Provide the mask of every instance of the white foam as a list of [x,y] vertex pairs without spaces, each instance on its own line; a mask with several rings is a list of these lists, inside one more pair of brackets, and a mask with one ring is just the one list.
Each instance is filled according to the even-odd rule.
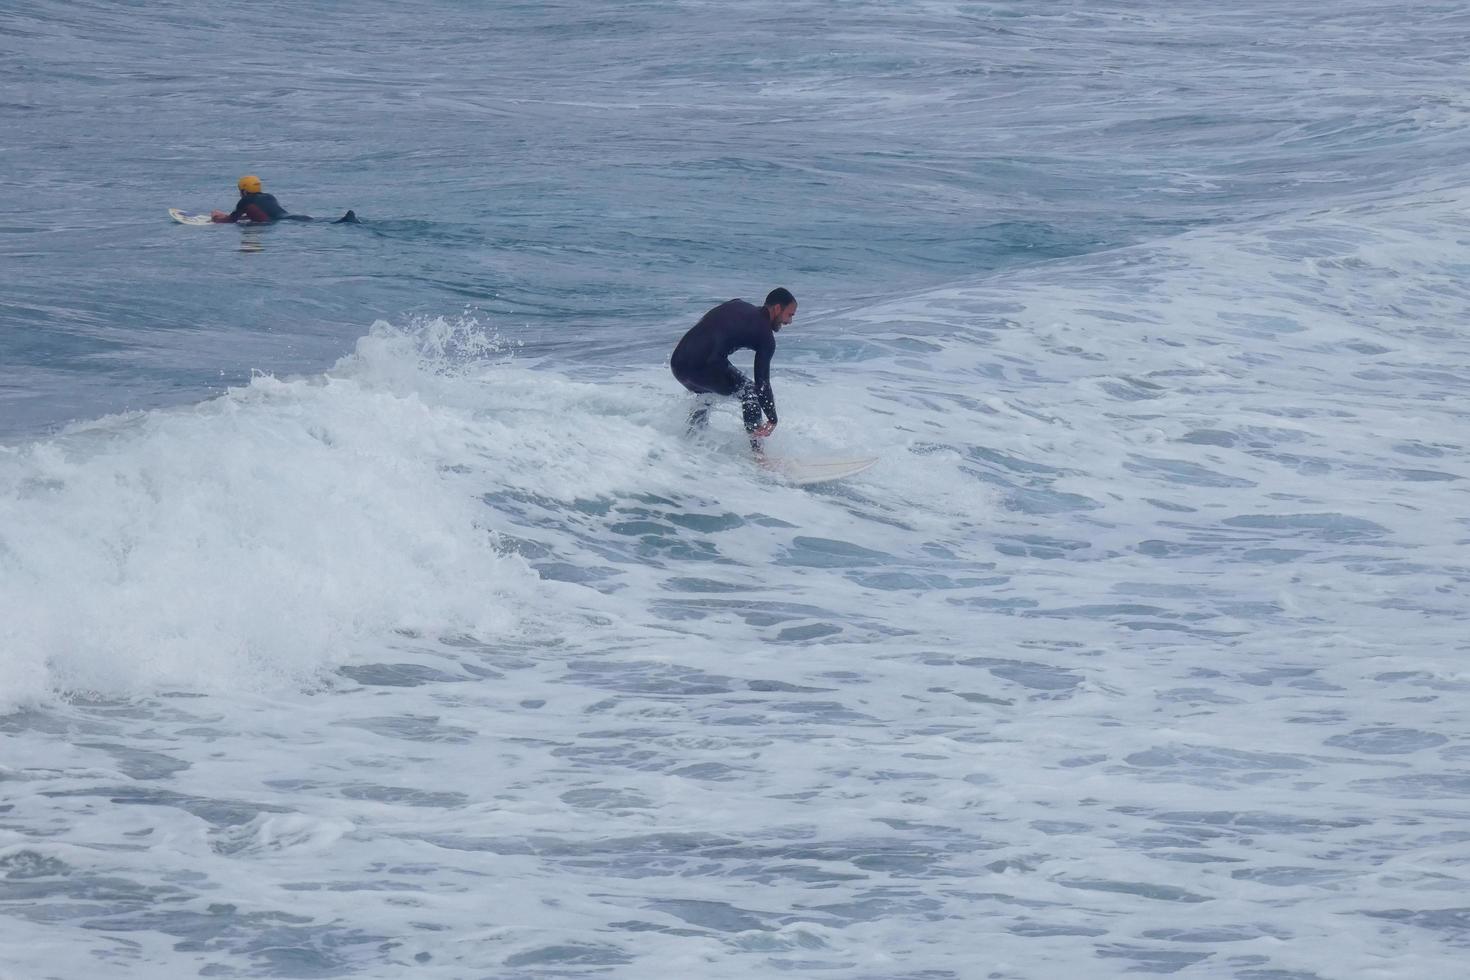
[[[722,406],[702,439],[682,437],[686,401],[659,364],[587,384],[546,363],[475,352],[476,324],[379,325],[323,379],[257,381],[195,411],[114,420],[9,454],[4,471],[8,670],[42,720],[18,726],[9,757],[17,826],[60,821],[72,846],[47,887],[95,874],[179,889],[173,912],[205,915],[217,892],[237,906],[210,919],[239,945],[216,956],[246,965],[271,941],[249,916],[287,909],[306,920],[292,948],[351,950],[334,963],[366,972],[409,961],[426,977],[595,968],[616,976],[817,971],[850,978],[972,970],[977,954],[1000,975],[1120,975],[1143,967],[1203,976],[1259,973],[1449,975],[1460,963],[1452,920],[1463,812],[1463,545],[1462,334],[1430,325],[1468,307],[1459,202],[1403,200],[1395,207],[1280,219],[986,280],[806,322],[782,335],[775,376],[782,421],[772,449],[811,456],[860,446],[883,460],[853,480],[812,491],[778,485],[751,464],[733,406]],[[104,691],[216,693],[95,707],[46,697],[77,682]],[[355,931],[403,943],[388,954],[346,941]],[[45,724],[78,727],[62,754]]]
[[353,659],[355,644],[399,630],[471,630],[491,636],[517,628],[514,596],[534,579],[519,561],[498,553],[475,502],[441,453],[460,447],[470,420],[452,408],[347,378],[284,381],[258,376],[250,386],[190,410],[111,419],[11,453],[2,460],[0,503],[7,588],[3,598],[4,696],[11,705],[51,688],[117,694],[176,686],[198,690],[234,690],[303,682],[325,665]]

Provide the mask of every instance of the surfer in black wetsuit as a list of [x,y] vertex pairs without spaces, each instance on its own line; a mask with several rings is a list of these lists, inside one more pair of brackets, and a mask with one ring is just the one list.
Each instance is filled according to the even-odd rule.
[[[214,223],[236,223],[243,220],[255,223],[267,223],[281,220],[302,221],[315,221],[312,216],[288,213],[279,203],[274,195],[262,191],[261,181],[257,176],[249,175],[240,178],[237,184],[241,196],[234,210],[228,214],[218,210],[211,213]],[[349,210],[333,223],[359,223],[354,211]]]
[[[797,310],[797,301],[787,289],[778,287],[768,294],[761,308],[735,298],[708,311],[681,339],[671,357],[671,371],[686,389],[700,395],[739,396],[743,418],[754,451],[761,452],[759,440],[771,434],[778,422],[769,376],[770,365],[775,349],[775,334],[792,320]],[[729,356],[738,349],[754,350],[754,380],[748,379],[728,361]],[[707,425],[710,400],[704,397],[688,417],[691,433]],[[761,423],[762,412],[767,420]]]

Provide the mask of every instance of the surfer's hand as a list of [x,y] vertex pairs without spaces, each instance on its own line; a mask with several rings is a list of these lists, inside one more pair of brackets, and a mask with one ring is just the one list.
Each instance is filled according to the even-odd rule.
[[766,422],[753,430],[753,434],[760,438],[764,438],[770,436],[774,430],[776,422]]
[[222,222],[228,218],[228,214],[220,210],[216,209],[211,212],[211,220],[217,223]]

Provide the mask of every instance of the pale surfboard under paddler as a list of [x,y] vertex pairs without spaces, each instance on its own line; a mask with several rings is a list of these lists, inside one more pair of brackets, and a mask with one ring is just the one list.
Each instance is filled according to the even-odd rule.
[[187,212],[177,208],[169,208],[168,212],[170,217],[177,223],[196,226],[214,224],[211,214],[199,214]]

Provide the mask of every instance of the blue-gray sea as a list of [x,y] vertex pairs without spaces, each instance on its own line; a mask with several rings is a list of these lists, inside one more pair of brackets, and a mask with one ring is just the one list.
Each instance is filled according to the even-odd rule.
[[[1470,7],[1430,1],[505,0],[3,0],[0,20],[0,978],[180,978],[1070,980],[1157,975],[1238,980],[1443,980],[1470,975],[1470,462]],[[781,285],[801,304],[775,355],[776,460],[878,455],[877,466],[841,482],[799,488],[752,464],[733,404],[691,439],[667,354],[705,309]],[[247,172],[291,210],[331,219],[352,207],[362,225],[178,226],[166,209],[229,209]]]

